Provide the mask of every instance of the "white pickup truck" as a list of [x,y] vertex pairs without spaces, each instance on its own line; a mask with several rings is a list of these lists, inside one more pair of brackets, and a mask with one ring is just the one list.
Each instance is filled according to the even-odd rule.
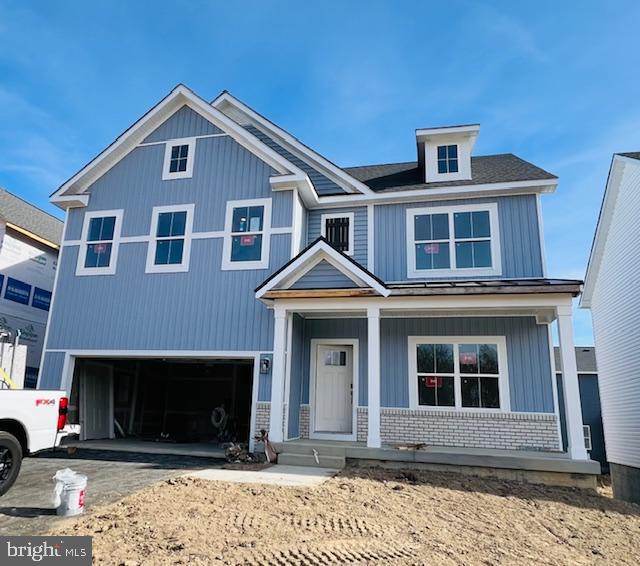
[[64,391],[20,389],[0,389],[0,496],[7,492],[15,481],[19,473],[23,456],[56,446],[59,442],[66,423],[68,400]]

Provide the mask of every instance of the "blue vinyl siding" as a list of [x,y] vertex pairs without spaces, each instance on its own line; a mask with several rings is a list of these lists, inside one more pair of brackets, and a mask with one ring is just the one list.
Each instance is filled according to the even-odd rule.
[[40,368],[39,389],[59,389],[61,386],[60,378],[63,370],[65,354],[62,352],[47,352],[44,358],[44,362]]
[[358,286],[352,280],[326,261],[322,260],[291,286],[292,289],[300,289],[347,288],[353,288]]
[[308,175],[313,184],[318,195],[342,194],[346,194],[346,191],[336,183],[332,181],[312,166],[306,162],[294,155],[260,130],[252,126],[246,126],[245,128],[260,140],[280,155],[298,167]]
[[[497,202],[500,231],[500,239],[502,259],[502,276],[493,278],[520,278],[543,277],[543,266],[535,195],[520,195],[515,196],[420,203],[408,203],[376,206],[374,222],[375,228],[375,273],[385,281],[407,281],[407,253],[406,212],[407,208],[432,207]],[[461,275],[458,279],[468,279],[468,276]]]
[[309,211],[308,219],[307,244],[311,243],[321,235],[321,218],[323,214],[344,213],[354,213],[354,225],[352,228],[354,231],[354,253],[352,257],[363,266],[367,267],[367,207],[355,207],[356,208],[322,209],[316,209]]
[[174,114],[146,138],[143,143],[159,142],[172,139],[223,133],[220,129],[196,112],[187,106],[184,106]]
[[302,400],[302,369],[304,345],[304,330],[305,320],[295,313],[292,318],[293,323],[292,334],[291,373],[288,404],[289,417],[288,418],[288,438],[294,438],[299,436],[299,417],[300,407]]
[[266,373],[259,373],[258,390],[258,402],[269,402],[271,398],[272,376],[272,362],[273,358],[272,354],[265,354],[260,357],[260,360],[265,359],[269,359],[269,371]]
[[381,319],[381,404],[388,407],[409,407],[408,356],[408,336],[506,336],[511,406],[511,411],[554,413],[552,380],[547,327],[536,324],[535,317],[484,317],[456,318]]

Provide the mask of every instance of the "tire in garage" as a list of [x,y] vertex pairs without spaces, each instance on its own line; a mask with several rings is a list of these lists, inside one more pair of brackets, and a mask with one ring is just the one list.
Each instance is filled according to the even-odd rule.
[[20,470],[23,455],[20,443],[12,434],[0,430],[0,496],[4,495],[12,486],[17,478]]

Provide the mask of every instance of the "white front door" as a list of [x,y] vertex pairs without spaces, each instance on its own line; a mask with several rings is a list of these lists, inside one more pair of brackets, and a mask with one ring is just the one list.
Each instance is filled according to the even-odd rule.
[[353,345],[318,344],[317,348],[316,361],[314,406],[314,432],[319,433],[352,434],[353,428]]
[[80,413],[81,435],[82,440],[113,438],[113,374],[111,366],[104,364],[87,362],[84,368],[81,384],[81,409]]

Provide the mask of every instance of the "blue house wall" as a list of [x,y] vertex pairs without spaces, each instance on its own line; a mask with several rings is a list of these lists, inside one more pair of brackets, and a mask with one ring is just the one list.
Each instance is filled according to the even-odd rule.
[[[352,258],[363,266],[367,268],[367,252],[368,248],[367,239],[368,230],[367,221],[367,211],[366,207],[349,207],[345,208],[316,209],[309,211],[308,215],[307,244],[311,243],[321,235],[321,218],[323,214],[342,213],[354,213],[354,252]],[[403,245],[399,241],[397,245]]]

